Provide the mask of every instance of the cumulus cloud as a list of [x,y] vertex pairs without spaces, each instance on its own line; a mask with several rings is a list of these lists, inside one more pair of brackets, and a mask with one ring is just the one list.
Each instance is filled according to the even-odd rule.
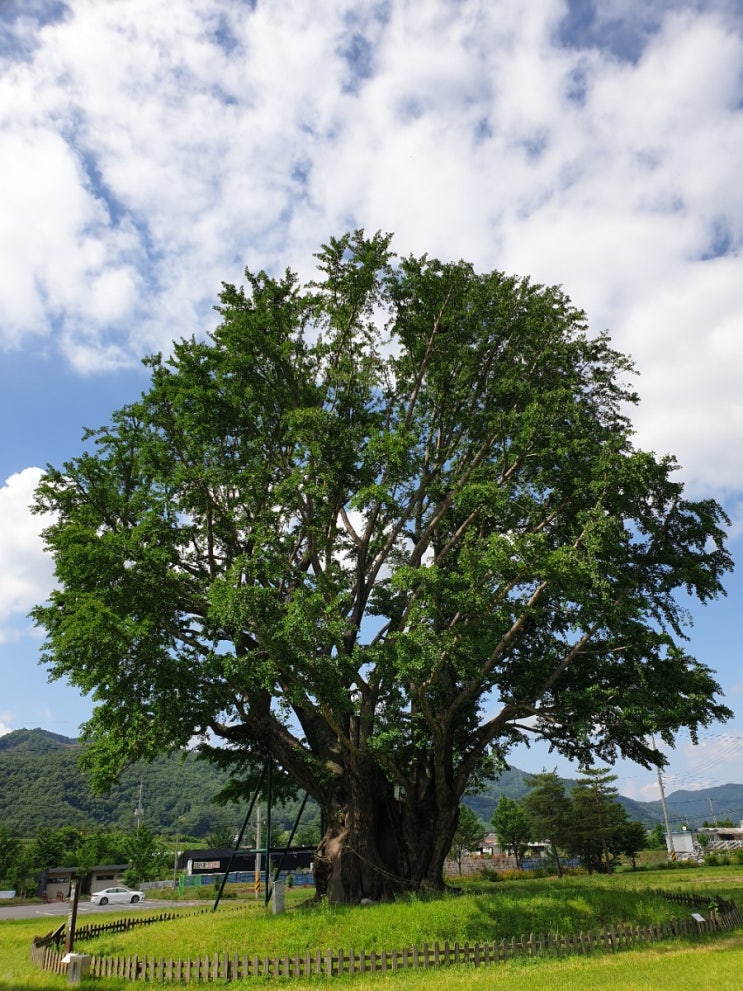
[[[698,745],[693,745],[687,736],[680,739],[676,748],[666,752],[669,762],[662,772],[663,790],[667,796],[679,790],[702,790],[740,781],[740,754],[743,743],[743,733],[733,729],[726,732],[706,731],[702,733]],[[661,795],[657,772],[641,772],[634,765],[623,764],[618,770],[617,786],[621,794],[642,802],[658,801]],[[717,809],[721,817],[728,817],[730,810]]]
[[51,560],[44,552],[39,530],[44,524],[43,518],[32,516],[29,509],[35,487],[41,475],[41,469],[30,468],[9,477],[0,489],[0,559],[4,563],[0,575],[0,642],[15,635],[14,624],[25,616],[34,605],[47,597],[53,581]]
[[743,733],[731,731],[720,733],[706,733],[695,747],[688,741],[681,749],[681,757],[685,763],[682,773],[673,773],[672,768],[664,778],[664,785],[667,790],[689,789],[693,790],[738,781],[740,777],[740,754],[743,743]]
[[243,264],[277,270],[288,264],[307,276],[313,250],[330,235],[355,226],[395,231],[397,251],[460,258],[562,284],[596,329],[610,328],[618,348],[632,353],[641,372],[638,442],[678,454],[687,479],[700,491],[743,488],[738,377],[742,348],[739,254],[743,231],[743,190],[737,172],[743,133],[743,19],[733,1],[612,0],[604,4],[551,0],[526,8],[515,0],[434,0],[422,5],[400,0],[364,6],[320,0],[309,8],[292,0],[250,4],[237,0],[183,1],[177,18],[164,0],[64,4],[37,1],[7,21],[4,49],[14,51],[0,78],[6,208],[0,221],[0,249],[7,260],[0,277],[0,332],[6,346],[50,336],[68,361],[83,372],[130,362],[185,335],[210,329],[220,281],[240,281]]

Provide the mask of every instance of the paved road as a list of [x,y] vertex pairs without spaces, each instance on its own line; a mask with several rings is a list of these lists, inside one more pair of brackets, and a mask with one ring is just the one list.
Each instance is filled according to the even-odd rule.
[[[121,904],[101,906],[92,904],[86,897],[78,903],[78,919],[84,915],[110,913],[129,914],[161,912],[177,907],[190,906],[209,907],[211,903],[203,900],[193,901],[178,901],[149,899],[133,904]],[[14,905],[0,902],[0,922],[5,919],[27,919],[36,918],[49,920],[49,928],[56,928],[69,913],[70,907],[68,902],[54,902],[38,904]]]

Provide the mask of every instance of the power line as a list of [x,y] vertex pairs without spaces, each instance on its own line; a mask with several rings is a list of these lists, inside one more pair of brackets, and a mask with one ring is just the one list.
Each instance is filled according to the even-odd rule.
[[[663,771],[666,789],[683,789],[685,785],[692,785],[692,790],[700,790],[722,784],[736,783],[730,781],[730,774],[718,775],[708,773],[719,771],[724,764],[743,754],[743,733],[720,733],[706,732],[699,735],[699,744],[693,746],[690,755],[685,757],[684,761],[688,766],[682,771],[673,772],[674,754],[678,750],[667,753],[670,762]],[[623,774],[627,780],[641,782],[647,786],[649,779],[639,774]],[[710,744],[718,744],[717,750],[710,754],[707,749]],[[694,761],[695,751],[700,752],[700,760]],[[704,775],[704,781],[699,780]]]

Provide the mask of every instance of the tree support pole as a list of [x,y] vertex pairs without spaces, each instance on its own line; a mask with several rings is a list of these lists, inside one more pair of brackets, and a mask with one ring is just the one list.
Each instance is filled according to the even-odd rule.
[[242,827],[239,833],[231,856],[224,874],[213,906],[212,911],[216,911],[220,900],[237,851],[240,846],[245,830],[246,829],[261,788],[270,761],[270,757],[264,764],[263,768],[252,798]]
[[269,755],[266,762],[267,772],[267,805],[266,828],[265,861],[265,880],[264,905],[268,905],[270,897],[270,874],[271,870],[270,863],[272,820],[272,793],[273,759],[271,755]]
[[310,794],[306,792],[287,843],[281,852],[281,858],[273,878],[273,884],[278,880],[288,852],[291,848],[292,843],[300,821],[305,809]]

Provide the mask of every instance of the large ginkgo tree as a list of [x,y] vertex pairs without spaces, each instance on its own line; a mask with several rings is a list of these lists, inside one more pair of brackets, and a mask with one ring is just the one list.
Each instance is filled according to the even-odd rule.
[[32,614],[47,634],[43,658],[52,673],[91,693],[96,707],[84,730],[92,776],[104,786],[129,762],[188,745],[196,738],[241,781],[270,754],[279,773],[318,800],[325,825],[315,862],[318,891],[338,901],[388,897],[400,891],[440,885],[463,793],[522,741],[541,737],[582,764],[624,756],[645,765],[664,759],[647,742],[651,732],[669,744],[682,726],[692,731],[729,715],[711,670],[686,651],[684,597],[706,601],[718,595],[730,560],[724,545],[726,517],[714,500],[685,500],[673,459],[636,449],[628,413],[636,401],[630,362],[601,334],[589,334],[584,317],[560,291],[496,272],[477,273],[470,264],[393,256],[390,237],[356,232],[326,243],[318,253],[316,281],[246,272],[246,287],[223,286],[216,331],[175,343],[170,355],[146,358],[152,377],[146,392],[89,435],[86,453],[44,473],[35,508],[53,516],[44,538],[56,564],[57,585]]

